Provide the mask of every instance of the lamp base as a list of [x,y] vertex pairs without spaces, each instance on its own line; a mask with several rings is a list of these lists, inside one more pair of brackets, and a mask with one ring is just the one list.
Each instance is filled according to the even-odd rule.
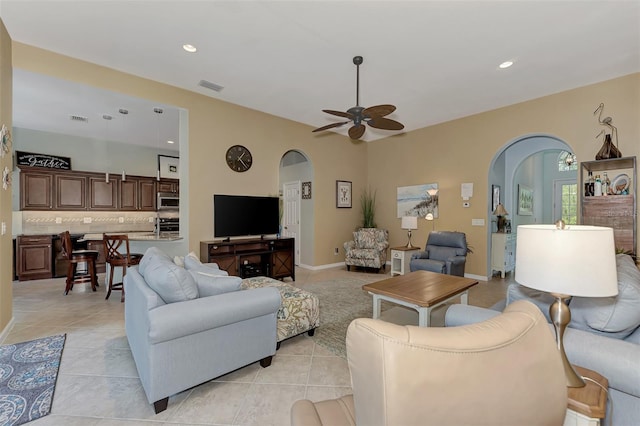
[[568,387],[584,387],[586,382],[578,375],[569,361],[564,350],[563,341],[564,332],[571,319],[571,314],[569,308],[565,301],[571,296],[557,293],[551,293],[557,300],[550,306],[549,313],[555,329],[557,345],[561,355]]
[[414,248],[414,247],[411,242],[411,231],[409,228],[408,233],[408,242],[406,246],[404,247],[409,248]]

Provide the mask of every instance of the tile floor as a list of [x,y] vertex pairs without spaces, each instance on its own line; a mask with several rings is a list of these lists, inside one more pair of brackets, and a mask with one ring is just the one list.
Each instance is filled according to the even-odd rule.
[[[155,415],[143,392],[124,332],[123,305],[117,292],[106,302],[104,284],[94,294],[88,285],[76,285],[68,296],[63,296],[64,278],[13,283],[14,326],[2,344],[14,343],[66,332],[67,338],[64,350],[51,414],[32,423],[36,425],[130,426],[135,425],[290,425],[289,414],[292,403],[298,399],[307,398],[315,401],[337,397],[351,392],[347,362],[316,344],[306,334],[283,342],[270,367],[263,369],[256,363],[171,397],[167,411]],[[482,282],[470,291],[469,304],[488,307],[503,296],[511,274],[505,279],[495,278],[488,282]],[[296,269],[297,284],[309,288],[316,282],[364,272],[347,272],[344,267],[318,271]]]

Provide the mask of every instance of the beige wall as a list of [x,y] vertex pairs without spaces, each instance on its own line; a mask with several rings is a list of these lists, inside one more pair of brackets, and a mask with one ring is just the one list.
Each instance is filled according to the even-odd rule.
[[[296,149],[305,153],[312,162],[314,170],[313,192],[315,213],[314,266],[337,262],[332,249],[343,245],[359,222],[359,208],[335,209],[335,179],[353,181],[354,201],[366,182],[366,143],[353,143],[341,136],[331,133],[319,136],[311,133],[311,127],[156,82],[144,79],[19,43],[13,43],[13,63],[14,67],[53,76],[184,108],[188,111],[188,155],[181,151],[181,157],[188,157],[189,205],[189,249],[199,252],[199,241],[213,238],[213,193],[264,195],[278,193],[278,171],[281,157],[287,150]],[[234,173],[226,165],[224,157],[228,146],[241,143],[250,149],[254,159],[252,168],[246,173]]]
[[[301,150],[311,159],[314,170],[313,194],[314,200],[314,266],[330,264],[342,259],[333,256],[333,249],[349,239],[351,231],[360,224],[359,195],[368,183],[378,193],[377,225],[389,229],[392,246],[405,244],[406,233],[400,229],[400,220],[396,218],[396,187],[437,181],[439,187],[440,216],[435,228],[465,231],[475,252],[468,260],[467,273],[487,276],[488,204],[488,172],[494,157],[502,148],[524,135],[543,134],[558,137],[570,145],[580,160],[592,160],[601,144],[593,138],[600,131],[593,113],[600,101],[606,103],[606,116],[612,116],[620,134],[620,148],[624,156],[640,155],[640,73],[445,123],[370,143],[354,143],[342,136],[330,133],[319,135],[311,134],[311,127],[180,89],[18,43],[13,44],[13,62],[16,67],[181,107],[188,110],[188,155],[180,154],[188,158],[189,202],[189,249],[199,251],[199,241],[213,237],[212,195],[216,193],[268,195],[278,192],[278,169],[281,156],[289,149]],[[243,144],[253,152],[254,165],[248,172],[240,174],[230,171],[223,160],[226,149],[233,144]],[[335,180],[353,181],[353,209],[335,209]],[[470,208],[463,208],[459,189],[462,182],[474,182],[474,194]],[[431,226],[420,220],[420,227],[414,234],[414,242],[423,245]],[[483,218],[487,224],[483,227],[471,226],[471,218]]]
[[[405,244],[407,234],[400,230],[400,219],[396,218],[395,203],[396,187],[437,182],[439,186],[439,218],[436,222],[436,230],[457,230],[467,233],[468,242],[475,248],[475,253],[468,257],[466,273],[486,276],[488,228],[490,218],[488,214],[488,175],[495,155],[506,145],[525,135],[542,134],[554,136],[563,140],[574,150],[579,161],[593,160],[602,142],[594,138],[601,129],[592,113],[601,102],[605,102],[605,116],[612,116],[619,133],[619,148],[624,156],[640,156],[640,73],[537,99],[411,132],[404,135],[370,143],[368,147],[368,179],[371,187],[377,189],[378,201],[378,226],[390,229],[391,246]],[[474,194],[469,208],[463,208],[460,193],[460,183],[474,182]],[[422,219],[412,239],[423,246],[432,225]],[[484,218],[486,227],[471,226],[471,218]],[[385,170],[385,173],[373,173],[372,170]]]
[[[4,330],[11,320],[12,316],[12,242],[12,201],[10,187],[7,191],[0,188],[0,222],[6,224],[6,233],[0,236],[0,331]],[[4,25],[0,19],[0,127],[3,123],[7,128],[12,129],[12,55],[11,40]],[[0,172],[6,167],[12,170],[12,155],[5,155],[0,161]]]

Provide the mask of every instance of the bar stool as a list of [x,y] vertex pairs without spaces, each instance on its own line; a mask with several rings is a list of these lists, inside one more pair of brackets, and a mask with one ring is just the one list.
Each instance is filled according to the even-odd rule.
[[[98,285],[96,266],[96,261],[98,257],[98,251],[90,250],[73,250],[72,246],[71,237],[68,230],[60,234],[60,238],[62,243],[61,247],[62,249],[61,254],[67,259],[69,263],[67,271],[66,285],[64,294],[67,295],[69,291],[73,289],[74,284],[79,283],[90,282],[92,290],[95,292]],[[84,272],[80,273],[77,268],[79,263],[86,263],[88,269]]]
[[125,292],[123,282],[113,283],[114,271],[114,267],[122,267],[122,277],[123,281],[128,267],[139,264],[143,256],[141,253],[130,253],[128,236],[125,234],[103,234],[103,240],[105,252],[106,262],[109,266],[108,291],[105,299],[109,299],[112,290],[117,290],[121,291],[121,302],[124,302]]

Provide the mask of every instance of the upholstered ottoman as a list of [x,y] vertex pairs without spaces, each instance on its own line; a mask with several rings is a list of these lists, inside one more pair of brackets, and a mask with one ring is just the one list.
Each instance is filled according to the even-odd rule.
[[319,300],[314,294],[290,285],[281,281],[266,277],[253,277],[242,280],[241,289],[247,289],[263,287],[275,287],[279,289],[282,300],[282,304],[277,314],[277,339],[279,347],[281,341],[305,332],[307,332],[309,336],[313,336],[315,328],[319,326]]

